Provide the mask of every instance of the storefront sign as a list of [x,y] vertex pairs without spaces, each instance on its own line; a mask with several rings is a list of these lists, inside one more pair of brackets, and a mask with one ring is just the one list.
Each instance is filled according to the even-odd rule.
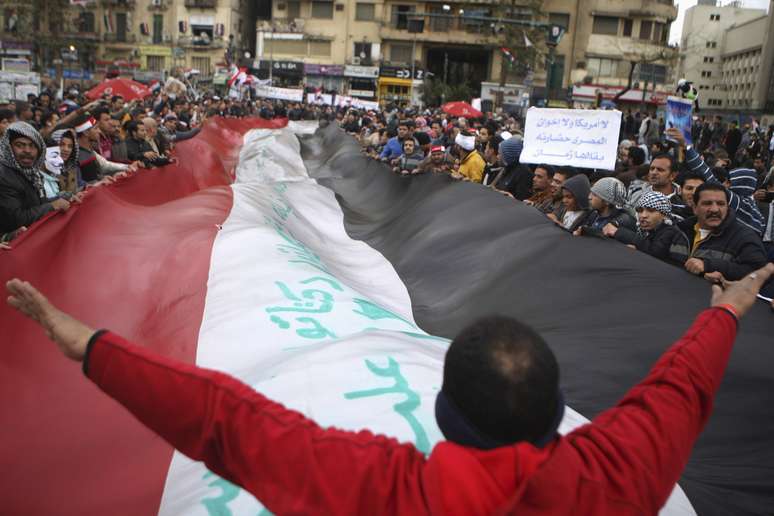
[[373,98],[375,95],[375,91],[373,90],[368,90],[350,89],[349,91],[349,95],[357,97]]
[[139,54],[146,56],[148,55],[155,56],[172,56],[172,49],[169,47],[157,45],[138,45]]
[[[91,71],[79,69],[62,69],[62,78],[72,80],[80,80],[89,81],[93,79],[93,74]],[[57,72],[55,68],[50,68],[46,70],[48,76],[53,77],[57,77]]]
[[10,72],[30,72],[30,61],[25,58],[2,58],[2,70]]
[[[382,66],[379,73],[380,77],[404,79],[411,79],[411,67]],[[414,69],[414,80],[424,80],[424,70],[420,69]]]
[[317,75],[338,76],[342,76],[344,73],[344,67],[340,65],[332,65],[310,64],[304,64],[304,73],[308,75]]
[[273,74],[278,75],[295,76],[299,77],[303,75],[304,65],[302,62],[288,61],[275,61],[272,62],[266,61],[261,62],[261,68],[266,68],[271,67]]
[[344,70],[344,75],[348,77],[355,77],[360,78],[375,79],[379,77],[379,67],[373,66],[345,65]]

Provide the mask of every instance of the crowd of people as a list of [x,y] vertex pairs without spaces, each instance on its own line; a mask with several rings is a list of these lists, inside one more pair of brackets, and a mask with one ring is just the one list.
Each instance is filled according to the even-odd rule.
[[665,127],[662,120],[643,113],[623,113],[617,163],[614,171],[582,169],[571,166],[529,165],[520,162],[524,134],[518,117],[488,114],[475,120],[452,116],[439,109],[422,111],[390,109],[379,112],[337,111],[331,119],[359,139],[365,154],[388,164],[396,174],[407,176],[426,173],[444,173],[455,179],[478,183],[535,208],[560,227],[575,235],[612,239],[713,281],[736,280],[774,259],[774,125],[765,132],[756,123],[739,129],[737,122],[725,123],[717,116],[711,120],[696,116],[692,145],[688,144],[680,130]]
[[[205,95],[194,101],[159,90],[150,98],[128,100],[119,95],[105,95],[96,100],[89,100],[74,88],[60,97],[50,90],[44,90],[38,95],[30,95],[27,101],[0,100],[0,248],[10,248],[9,242],[34,222],[52,211],[65,211],[75,202],[80,202],[89,189],[120,180],[148,168],[165,166],[175,160],[171,153],[177,142],[194,137],[209,116],[241,116],[260,115],[261,106],[254,103],[221,98],[216,95]],[[263,116],[275,116],[264,110]]]
[[193,137],[209,116],[253,116],[334,123],[358,139],[365,154],[388,165],[397,174],[408,176],[425,173],[447,174],[456,180],[476,182],[532,207],[573,235],[611,239],[711,280],[734,280],[774,259],[774,125],[765,131],[755,121],[740,128],[736,120],[726,124],[720,117],[695,117],[691,135],[694,145],[687,144],[682,133],[651,114],[627,111],[623,116],[615,171],[581,169],[570,166],[528,165],[520,161],[523,144],[522,121],[515,115],[486,113],[483,117],[471,120],[436,109],[418,109],[389,106],[378,112],[310,103],[274,101],[239,101],[206,94],[195,101],[175,97],[161,89],[145,100],[127,100],[119,96],[106,96],[90,102],[71,89],[61,100],[48,90],[23,102],[0,103],[0,231],[4,243],[51,210],[66,210],[91,188],[122,179],[150,167],[163,166],[174,160],[170,153],[176,142]]

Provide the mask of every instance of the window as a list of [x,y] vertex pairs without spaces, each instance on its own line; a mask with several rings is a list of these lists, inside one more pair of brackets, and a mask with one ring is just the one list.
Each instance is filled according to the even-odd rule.
[[[430,18],[430,30],[434,32],[448,32],[450,29],[452,20],[450,18],[440,17],[436,17],[434,16]],[[431,14],[441,14],[446,15],[448,12],[443,10],[442,6],[433,6],[431,5],[429,9]]]
[[309,49],[309,53],[311,56],[330,57],[331,53],[331,41],[310,41]]
[[639,40],[650,40],[652,32],[653,26],[653,21],[641,21],[640,26]]
[[300,13],[301,9],[301,1],[291,1],[293,0],[287,2],[287,19],[294,19],[301,17]]
[[412,46],[410,45],[398,44],[394,43],[390,45],[390,61],[393,63],[410,63],[412,60],[411,52],[412,54]]
[[710,57],[706,56],[703,59],[704,63],[714,63],[714,57]]
[[305,56],[307,53],[307,40],[265,40],[264,44],[265,48],[264,55],[278,54],[299,56],[297,55]]
[[717,43],[714,41],[708,41],[706,44],[706,48],[716,48]]
[[587,72],[594,77],[616,77],[618,72],[618,65],[619,61],[617,60],[602,58],[589,58],[587,62]]
[[705,70],[701,72],[701,77],[705,77],[707,78],[711,77],[711,71],[707,71]]
[[95,33],[95,21],[94,12],[85,11],[80,13],[77,24],[79,32],[84,33]]
[[618,35],[618,28],[619,18],[606,16],[594,16],[593,21],[592,34],[611,35]]
[[333,2],[331,1],[314,0],[312,3],[312,8],[311,17],[321,19],[333,19]]
[[720,19],[720,14],[711,14],[710,17],[710,21],[719,21]]
[[116,42],[126,42],[127,38],[126,32],[127,26],[127,13],[116,13],[116,22],[115,26],[116,30]]
[[364,42],[362,43],[354,43],[354,56],[360,58],[360,64],[366,66],[370,66],[372,63],[371,59],[372,45],[371,43]]
[[375,5],[368,3],[356,3],[355,19],[359,21],[373,21],[375,18]]
[[633,24],[633,20],[629,19],[624,19],[623,24],[623,36],[626,37],[630,37],[632,36]]
[[565,28],[566,31],[569,28],[570,24],[570,14],[566,13],[549,13],[549,23],[553,24],[558,25]]
[[721,106],[722,104],[722,100],[718,99],[708,99],[708,105],[717,106]]
[[654,41],[658,42],[662,40],[662,36],[664,27],[664,24],[660,23],[654,23],[653,41]]
[[210,57],[192,57],[191,62],[192,64],[192,68],[199,70],[201,73],[201,77],[211,77]]
[[147,69],[153,71],[163,71],[166,69],[165,64],[165,56],[159,56],[149,55],[145,58],[147,58]]
[[162,42],[163,38],[163,15],[157,14],[153,14],[153,25],[152,40],[153,44],[158,44]]
[[408,26],[408,15],[414,12],[415,8],[413,5],[392,5],[392,23],[394,28],[401,30],[407,30]]
[[667,70],[665,66],[661,65],[645,63],[647,64],[638,64],[635,72],[638,80],[642,82],[647,81],[651,83],[661,84],[665,84],[667,79]]

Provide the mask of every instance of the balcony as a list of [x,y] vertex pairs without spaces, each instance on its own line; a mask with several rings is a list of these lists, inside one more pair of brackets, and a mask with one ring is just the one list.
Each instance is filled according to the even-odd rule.
[[101,0],[102,5],[108,7],[117,8],[121,8],[134,9],[136,6],[136,0]]
[[124,34],[112,33],[108,33],[103,35],[103,40],[105,43],[126,44],[133,44],[137,42],[137,38],[135,34],[128,33]]
[[226,48],[226,42],[222,39],[205,39],[198,36],[180,36],[177,41],[178,46],[203,50],[218,49]]
[[656,18],[671,22],[677,18],[678,9],[671,0],[640,0],[639,5],[635,3],[628,9],[628,16],[632,18]]
[[151,0],[148,6],[148,10],[157,12],[166,11],[170,4],[170,0]]
[[304,33],[305,24],[305,20],[301,18],[277,18],[270,21],[268,20],[261,20],[256,26],[256,31],[261,32],[290,33]]
[[[419,41],[442,43],[455,42],[462,44],[497,44],[502,37],[494,33],[490,23],[486,21],[457,16],[447,18],[423,15],[423,13],[394,13],[389,19],[381,22],[380,33],[381,39],[393,39],[410,41],[415,38]],[[409,20],[424,20],[424,27],[422,33],[409,33],[408,28]],[[489,16],[485,13],[470,12],[474,16],[480,17]],[[428,14],[440,14],[434,12]]]
[[186,8],[209,9],[213,9],[217,7],[217,0],[185,0],[185,4],[184,4]]

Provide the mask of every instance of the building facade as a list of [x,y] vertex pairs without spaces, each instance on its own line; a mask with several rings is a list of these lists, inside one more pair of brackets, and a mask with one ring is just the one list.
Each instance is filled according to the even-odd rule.
[[774,18],[764,10],[742,8],[738,2],[722,6],[716,5],[714,0],[701,0],[699,4],[687,10],[681,43],[679,74],[692,81],[700,94],[699,103],[701,108],[712,112],[758,116],[774,112],[774,80],[772,76],[772,61],[774,57]]
[[[765,10],[743,8],[736,5],[718,6],[714,0],[701,0],[698,5],[691,7],[686,11],[680,43],[679,76],[692,82],[699,92],[701,105],[711,109],[721,109],[730,107],[726,99],[726,79],[736,72],[736,64],[743,70],[740,57],[738,63],[736,58],[747,51],[743,49],[749,47],[751,41],[757,42],[759,51],[763,38],[763,31],[746,33],[745,30],[760,26],[760,21],[754,22],[751,28],[748,23],[766,16]],[[735,26],[748,28],[733,32],[745,42],[741,46],[729,38],[729,31]],[[727,44],[735,49],[725,58]]]
[[[530,91],[533,105],[536,97],[568,101],[568,92],[574,89],[573,101],[594,102],[599,94],[610,98],[627,84],[632,61],[636,64],[635,77],[642,89],[635,88],[622,100],[663,102],[673,80],[676,51],[667,45],[669,29],[678,12],[671,0],[545,0],[537,11],[515,1],[504,11],[504,2],[491,1],[463,2],[392,0],[272,0],[270,16],[257,22],[256,58],[262,67],[280,73],[271,75],[273,81],[282,84],[306,84],[373,99],[417,102],[420,85],[432,77],[454,85],[464,81],[476,85],[474,94],[493,95],[505,85],[506,95],[516,98]],[[566,34],[553,49],[535,30],[526,29],[526,37],[512,37],[519,29],[503,31],[504,19],[561,26]],[[537,55],[528,71],[515,69],[504,49],[517,58],[532,45]]]
[[211,77],[217,64],[224,62],[227,50],[239,57],[251,48],[252,27],[247,24],[248,0],[81,0],[69,3],[58,0],[42,0],[43,9],[35,9],[36,4],[14,0],[7,0],[0,9],[0,40],[5,54],[15,51],[26,51],[34,69],[46,75],[63,74],[65,78],[89,80],[101,78],[109,68],[144,79],[159,78],[174,67],[199,69],[203,77]]

